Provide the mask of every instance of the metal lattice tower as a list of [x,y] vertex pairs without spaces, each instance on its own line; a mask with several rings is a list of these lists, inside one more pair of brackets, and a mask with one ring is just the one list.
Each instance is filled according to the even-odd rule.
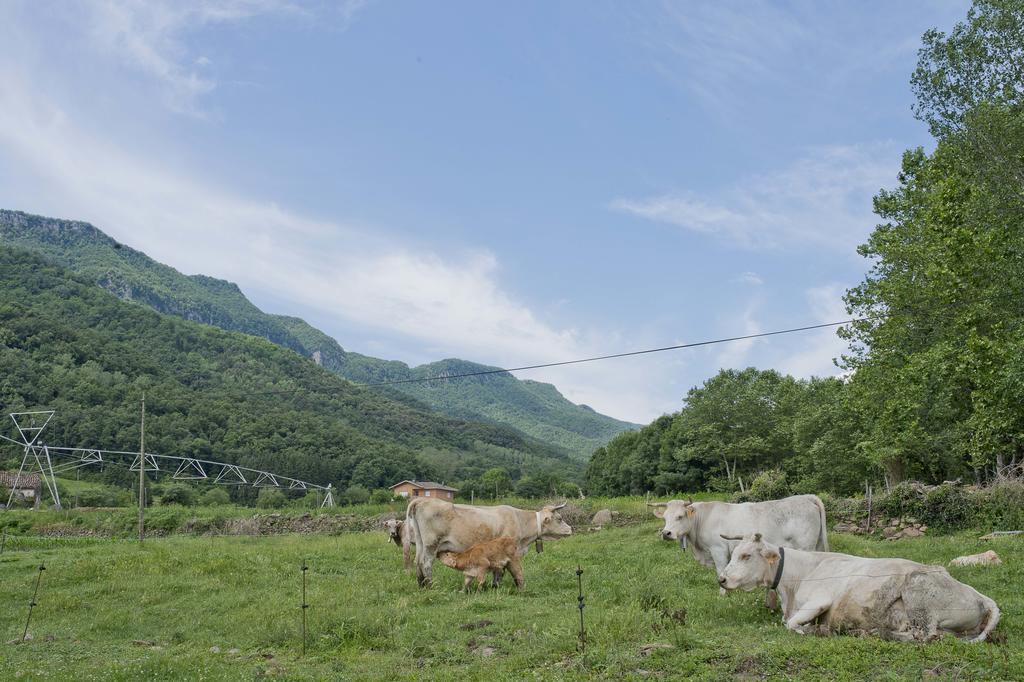
[[[46,445],[37,439],[54,415],[55,410],[9,413],[19,435],[20,441],[0,434],[0,438],[24,448],[24,455],[7,503],[9,509],[19,482],[24,473],[35,470],[46,485],[58,510],[61,506],[56,483],[56,474],[89,466],[112,464],[126,467],[131,471],[138,472],[141,464],[146,472],[167,473],[174,480],[193,481],[205,480],[220,485],[246,485],[259,488],[267,487],[291,490],[317,490],[325,493],[321,507],[334,507],[332,484],[326,486],[239,465],[188,457],[134,452]],[[54,457],[61,460],[55,465]]]

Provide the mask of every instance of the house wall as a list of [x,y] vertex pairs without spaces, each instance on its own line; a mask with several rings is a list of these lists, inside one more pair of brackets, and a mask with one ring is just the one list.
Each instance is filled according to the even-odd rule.
[[410,498],[421,497],[429,497],[450,500],[454,500],[454,493],[450,491],[434,489],[423,489],[408,483],[405,483],[392,489],[394,495]]

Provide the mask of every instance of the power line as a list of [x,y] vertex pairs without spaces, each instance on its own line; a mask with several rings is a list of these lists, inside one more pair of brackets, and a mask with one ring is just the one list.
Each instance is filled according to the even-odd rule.
[[[413,383],[419,383],[497,374],[570,365],[684,349],[787,334],[841,326],[848,324],[876,319],[885,315],[877,315],[818,324],[752,334],[721,338],[640,350],[546,363],[506,368],[500,368],[453,374],[401,379],[368,383],[353,382],[357,387],[381,387]],[[314,390],[316,389],[301,388],[246,392],[246,395],[275,395]]]
[[855,318],[847,320],[753,334],[702,341],[655,348],[563,361],[502,369],[485,370],[460,374],[398,380],[375,383],[358,384],[362,386],[371,387],[459,378],[553,367],[585,363],[618,358],[648,354],[752,339],[839,326],[873,318]]

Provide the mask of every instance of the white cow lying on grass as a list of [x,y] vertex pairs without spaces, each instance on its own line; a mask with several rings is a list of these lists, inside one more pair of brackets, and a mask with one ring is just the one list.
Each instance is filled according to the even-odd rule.
[[825,632],[849,632],[866,633],[903,641],[927,641],[948,633],[975,642],[984,641],[999,622],[1000,611],[994,601],[951,577],[945,568],[896,558],[866,558],[830,552],[813,552],[782,548],[763,540],[760,533],[745,537],[734,549],[730,562],[720,574],[719,581],[722,588],[751,590],[761,586],[776,588],[782,601],[783,620],[787,628],[802,634],[815,631],[815,623],[821,624]]

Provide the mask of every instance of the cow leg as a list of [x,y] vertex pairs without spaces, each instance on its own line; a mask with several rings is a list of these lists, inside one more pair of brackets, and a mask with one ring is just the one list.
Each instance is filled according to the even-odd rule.
[[466,593],[468,590],[469,585],[473,578],[468,572],[464,576],[464,581],[463,586],[461,592]]
[[522,566],[517,556],[510,561],[507,568],[512,575],[517,589],[522,589],[524,583]]
[[492,588],[498,588],[500,583],[503,576],[504,570],[500,568],[496,568],[491,570],[492,578]]
[[480,571],[477,576],[476,580],[477,580],[476,592],[479,593],[486,580],[487,571]]
[[786,622],[786,627],[801,634],[805,634],[806,630],[802,626],[809,624],[819,616],[831,607],[831,602],[827,600],[821,600],[819,601],[810,601],[797,608],[794,613]]
[[432,586],[432,568],[433,562],[436,552],[436,548],[424,548],[421,552],[419,546],[417,546],[416,562],[417,564],[417,576],[419,587],[428,588]]
[[766,596],[765,603],[766,607],[770,610],[776,610],[778,606],[778,596],[777,591],[769,588],[766,591]]

